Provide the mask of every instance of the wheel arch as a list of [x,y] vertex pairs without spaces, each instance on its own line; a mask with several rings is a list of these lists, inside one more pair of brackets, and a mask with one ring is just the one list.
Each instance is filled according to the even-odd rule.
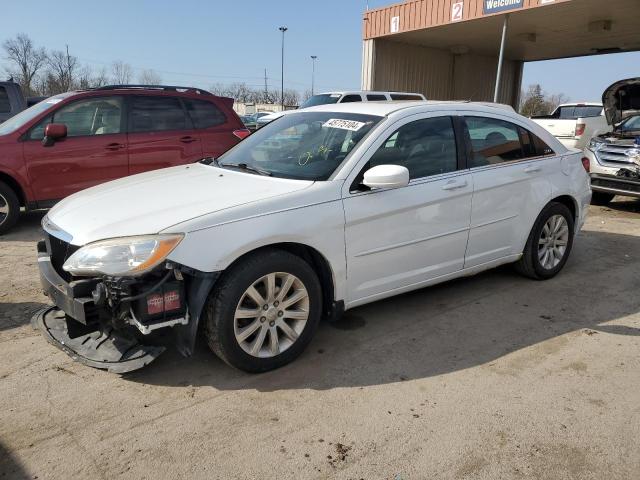
[[8,185],[16,194],[22,207],[27,207],[27,198],[25,192],[19,182],[12,176],[4,171],[0,171],[0,181]]
[[560,195],[550,200],[547,204],[543,209],[550,203],[560,203],[566,206],[570,211],[573,217],[573,219],[575,222],[578,218],[579,209],[578,211],[578,203],[575,198],[570,195]]
[[318,276],[322,288],[323,304],[323,315],[331,317],[336,309],[336,282],[334,273],[330,263],[326,257],[315,248],[303,243],[295,242],[278,242],[257,247],[247,251],[234,260],[227,268],[229,268],[241,261],[247,256],[263,250],[275,249],[282,250],[297,256],[305,261],[311,266]]

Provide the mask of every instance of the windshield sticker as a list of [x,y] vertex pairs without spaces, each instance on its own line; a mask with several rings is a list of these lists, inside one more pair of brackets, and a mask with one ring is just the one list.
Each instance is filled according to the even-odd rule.
[[341,96],[341,94],[330,94],[330,97],[333,98],[337,98]]
[[353,131],[357,131],[367,124],[365,123],[351,120],[337,119],[330,119],[322,125],[324,127],[341,129]]
[[45,101],[45,103],[50,104],[56,104],[62,101],[62,99],[56,98],[52,98],[54,99],[49,99]]

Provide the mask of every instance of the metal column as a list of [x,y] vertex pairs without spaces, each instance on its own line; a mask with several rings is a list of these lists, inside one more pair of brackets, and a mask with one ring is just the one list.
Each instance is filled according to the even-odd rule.
[[502,70],[504,58],[504,53],[506,42],[506,38],[508,27],[509,14],[506,14],[503,23],[502,36],[499,57],[497,71],[495,88],[494,95],[494,102],[498,103],[499,96],[499,92],[501,80]]

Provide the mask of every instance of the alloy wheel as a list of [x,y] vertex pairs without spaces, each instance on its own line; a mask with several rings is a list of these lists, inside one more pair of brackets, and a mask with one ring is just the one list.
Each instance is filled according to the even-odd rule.
[[1,194],[0,195],[0,224],[4,223],[4,222],[9,215],[9,204],[6,198]]
[[541,233],[538,244],[538,258],[542,267],[548,270],[552,270],[561,262],[566,252],[569,239],[569,226],[564,216],[558,214],[550,217],[545,224]]
[[284,272],[273,272],[258,279],[247,289],[241,297],[234,314],[234,333],[236,340],[242,349],[251,356],[262,358],[270,358],[278,355],[290,348],[297,340],[303,331],[309,317],[309,293],[301,280],[294,275]]

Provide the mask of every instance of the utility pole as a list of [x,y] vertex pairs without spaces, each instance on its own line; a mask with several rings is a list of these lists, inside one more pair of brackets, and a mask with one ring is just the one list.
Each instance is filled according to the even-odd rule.
[[283,112],[285,108],[284,101],[284,43],[285,33],[288,29],[285,25],[278,28],[282,33],[282,38],[281,61],[281,106]]
[[503,66],[505,48],[506,44],[506,39],[509,21],[509,13],[504,16],[503,24],[501,42],[498,62],[494,95],[494,102],[497,103],[499,99],[500,86]]
[[311,92],[312,97],[314,94],[315,66],[315,62],[318,57],[314,55],[311,56],[312,62],[312,75]]
[[267,73],[267,70],[265,67],[264,72],[264,102],[267,103],[268,95]]

